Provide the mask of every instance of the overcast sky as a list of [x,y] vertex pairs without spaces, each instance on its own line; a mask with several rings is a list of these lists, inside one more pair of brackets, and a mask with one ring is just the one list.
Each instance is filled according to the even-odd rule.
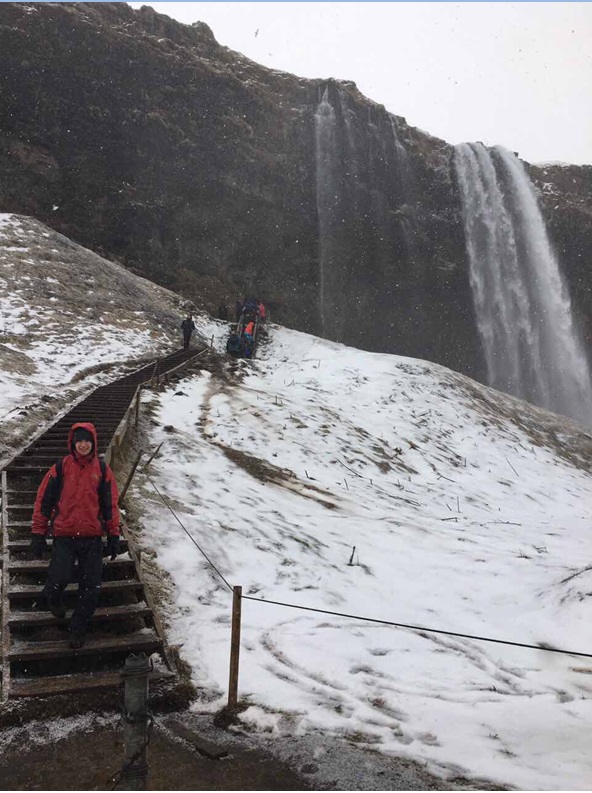
[[[503,3],[357,2],[167,2],[147,4],[187,25],[200,19],[211,27],[218,42],[240,52],[259,63],[308,78],[327,77],[353,80],[363,94],[426,131],[453,144],[480,140],[487,145],[502,144],[530,162],[558,161],[592,165],[592,3],[550,2]],[[146,3],[130,3],[135,9]]]

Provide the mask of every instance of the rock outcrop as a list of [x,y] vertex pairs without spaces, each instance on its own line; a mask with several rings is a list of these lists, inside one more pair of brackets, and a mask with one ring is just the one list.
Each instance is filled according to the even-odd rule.
[[[30,214],[90,248],[210,308],[246,292],[257,292],[279,322],[364,348],[429,359],[482,379],[483,359],[474,320],[459,199],[450,145],[417,129],[360,94],[353,82],[302,79],[263,67],[218,44],[206,24],[182,25],[145,7],[136,12],[123,3],[0,3],[1,120],[0,135],[0,211]],[[546,216],[580,315],[589,323],[591,312],[589,253],[592,231],[591,168],[531,167],[531,173],[541,192]]]

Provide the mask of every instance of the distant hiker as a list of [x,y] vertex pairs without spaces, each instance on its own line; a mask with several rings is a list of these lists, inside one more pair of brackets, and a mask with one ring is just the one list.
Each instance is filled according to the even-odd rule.
[[264,304],[260,301],[258,305],[259,317],[260,320],[263,324],[266,320],[266,312]]
[[244,302],[244,310],[248,313],[252,313],[256,312],[258,307],[258,303],[257,299],[252,297],[247,297]]
[[245,299],[243,310],[244,312],[244,321],[247,322],[257,319],[258,313],[258,301],[254,298],[250,297]]
[[196,328],[195,324],[192,318],[192,314],[188,314],[187,318],[183,320],[181,324],[181,328],[183,332],[183,338],[184,344],[183,349],[188,349],[190,344],[190,340],[192,333]]
[[228,321],[228,308],[225,303],[221,303],[218,308],[218,317],[219,319],[224,321]]
[[243,309],[243,302],[239,300],[237,300],[235,306],[235,311],[236,323],[239,324]]
[[253,351],[253,337],[248,334],[244,334],[241,338],[242,346],[242,353],[245,358],[251,358]]
[[234,330],[230,335],[227,342],[226,349],[227,353],[236,357],[240,357],[242,354],[242,347],[241,340],[237,333]]
[[255,322],[253,321],[249,321],[245,327],[244,330],[244,334],[245,334],[251,337],[251,341],[252,341],[254,336],[255,330]]
[[119,553],[119,517],[117,485],[110,467],[97,457],[97,437],[94,425],[86,422],[73,424],[69,433],[67,445],[70,453],[53,465],[45,475],[37,492],[32,521],[31,551],[39,560],[48,549],[46,538],[47,534],[53,535],[53,548],[43,593],[52,614],[61,620],[66,614],[62,593],[74,577],[74,564],[78,563],[78,596],[70,622],[70,646],[76,650],[84,644],[89,623],[99,600],[101,583],[103,548],[102,537],[103,531],[107,533],[106,553],[113,561]]

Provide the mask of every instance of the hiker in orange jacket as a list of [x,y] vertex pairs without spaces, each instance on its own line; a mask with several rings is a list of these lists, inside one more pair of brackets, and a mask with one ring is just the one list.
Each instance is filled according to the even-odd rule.
[[244,334],[245,334],[251,337],[251,341],[253,340],[255,327],[255,322],[253,321],[249,321],[251,322],[248,322],[244,329]]
[[117,486],[111,468],[97,457],[97,437],[94,425],[90,423],[74,423],[68,437],[69,454],[52,466],[43,479],[37,493],[32,520],[31,550],[39,560],[47,549],[46,536],[51,529],[53,545],[47,580],[43,592],[51,612],[58,618],[64,618],[66,611],[62,597],[63,591],[73,578],[75,561],[78,561],[78,597],[70,623],[70,645],[76,649],[84,644],[89,622],[98,603],[101,583],[103,548],[102,538],[103,530],[107,533],[106,553],[114,560],[119,552],[119,515]]

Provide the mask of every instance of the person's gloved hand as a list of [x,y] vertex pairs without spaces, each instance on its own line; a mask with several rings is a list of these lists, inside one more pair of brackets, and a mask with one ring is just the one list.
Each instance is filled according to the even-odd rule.
[[120,537],[116,535],[109,535],[107,539],[105,552],[105,556],[109,556],[112,562],[117,556],[119,552],[120,542]]
[[36,559],[42,559],[44,554],[49,551],[45,535],[38,534],[32,534],[30,542],[30,546],[33,553]]

